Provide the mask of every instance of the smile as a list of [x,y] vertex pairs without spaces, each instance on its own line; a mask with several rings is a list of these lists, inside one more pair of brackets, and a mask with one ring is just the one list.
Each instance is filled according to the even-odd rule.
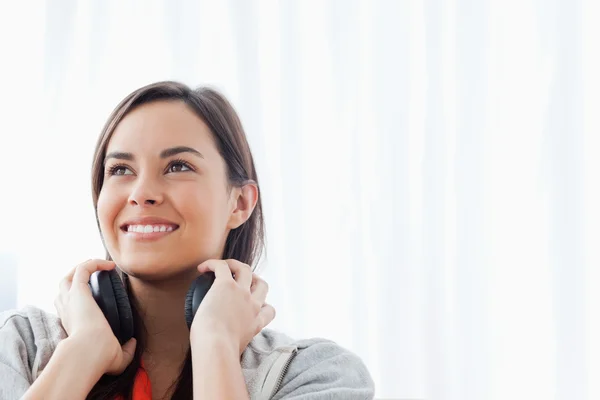
[[147,224],[149,225],[127,225],[122,228],[125,232],[143,233],[164,232],[170,232],[178,228],[176,225],[165,225],[159,224],[153,225]]
[[162,239],[162,238],[171,234],[179,228],[179,225],[163,224],[132,224],[122,226],[121,230],[124,232],[125,236],[135,241],[142,242],[151,242]]

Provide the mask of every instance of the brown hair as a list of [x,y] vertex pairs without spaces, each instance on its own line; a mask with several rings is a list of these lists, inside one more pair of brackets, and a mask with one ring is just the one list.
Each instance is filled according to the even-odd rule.
[[[92,184],[93,202],[97,220],[97,203],[104,179],[104,160],[108,144],[117,126],[127,114],[140,105],[156,101],[182,101],[206,123],[212,132],[217,147],[226,164],[229,187],[240,187],[252,180],[258,185],[258,180],[253,159],[244,130],[235,110],[223,95],[213,89],[204,87],[193,89],[179,82],[165,81],[148,85],[136,90],[127,96],[114,110],[108,119],[98,139],[92,165]],[[257,203],[253,212],[248,220],[238,228],[231,230],[226,241],[223,255],[223,259],[236,259],[254,267],[260,256],[264,247],[264,221],[260,196],[258,196]],[[141,358],[144,350],[146,333],[135,300],[130,297],[135,324],[134,333],[137,343],[133,362],[118,376],[104,375],[96,384],[88,395],[87,399],[113,399],[120,395],[127,399],[131,399],[134,380],[141,363]],[[191,353],[189,349],[179,377],[173,385],[172,399],[192,399],[192,372]],[[124,281],[128,288],[128,281],[125,274]]]

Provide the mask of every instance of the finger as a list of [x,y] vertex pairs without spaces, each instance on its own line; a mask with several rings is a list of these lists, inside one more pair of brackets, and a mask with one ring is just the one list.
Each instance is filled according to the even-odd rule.
[[64,317],[63,306],[62,300],[58,297],[57,297],[54,302],[54,306],[57,312],[57,315],[62,326],[67,333],[67,335],[70,331],[69,327],[67,325]]
[[55,299],[55,307],[60,316],[62,312],[62,305],[66,303],[71,285],[71,281],[67,280],[67,278],[65,278],[60,281],[59,286],[59,290],[57,295]]
[[67,293],[69,290],[71,286],[71,280],[66,277],[60,281],[59,284],[59,293]]
[[91,262],[96,262],[100,263],[109,262],[113,262],[111,261],[99,259],[89,259],[79,264],[78,264],[69,270],[69,271],[65,277],[66,280],[72,281],[74,275],[76,271],[79,267],[83,265],[88,264]]
[[215,279],[233,279],[231,270],[228,264],[223,260],[208,260],[198,266],[198,271],[202,274],[211,271],[215,273]]
[[253,274],[251,268],[246,264],[234,259],[225,260],[231,270],[235,276],[236,282],[241,286],[245,288],[250,288],[252,283],[253,278]]
[[60,317],[58,318],[62,317],[62,304],[58,296],[54,301],[54,306],[57,312],[57,315]]
[[130,340],[125,343],[122,347],[122,349],[124,357],[124,365],[122,365],[123,369],[124,369],[130,364],[134,357],[135,353],[136,343],[137,343],[135,338],[131,338]]
[[82,263],[77,265],[70,270],[69,271],[65,277],[64,280],[69,281],[69,282],[72,281],[74,275],[78,266],[84,264]]
[[257,317],[258,325],[258,333],[270,323],[272,322],[276,315],[276,312],[273,306],[265,303],[261,309]]
[[77,266],[72,282],[74,283],[87,285],[90,279],[92,273],[98,270],[110,270],[114,268],[116,264],[112,261],[102,260],[91,260]]
[[269,292],[269,287],[268,283],[261,279],[256,277],[254,281],[253,287],[251,290],[251,295],[258,303],[263,304],[267,296],[268,290]]

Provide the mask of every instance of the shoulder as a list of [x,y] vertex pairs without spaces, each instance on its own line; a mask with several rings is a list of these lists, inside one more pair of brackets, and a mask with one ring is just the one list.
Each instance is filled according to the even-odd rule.
[[291,361],[287,372],[283,377],[282,383],[273,399],[284,399],[288,398],[312,400],[321,399],[372,399],[374,395],[374,383],[370,374],[362,359],[351,351],[330,340],[321,338],[313,338],[297,341],[298,351]]
[[[372,399],[374,395],[374,383],[370,374],[362,359],[356,354],[333,341],[323,338],[314,338],[299,340],[295,340],[284,334],[273,330],[264,329],[251,343],[248,350],[253,353],[263,355],[263,363],[270,367],[270,373],[266,374],[262,390],[268,389],[268,398],[277,399],[285,399],[290,398],[307,400],[328,399]],[[273,381],[273,385],[268,385],[269,380]]]
[[44,345],[45,344],[51,346],[58,344],[58,342],[66,337],[66,333],[63,328],[58,316],[54,314],[33,306],[26,306],[22,308],[4,311],[0,313],[0,331],[5,339],[13,336],[18,336],[36,346]]
[[24,376],[31,382],[35,379],[48,361],[60,341],[66,337],[59,318],[55,315],[33,306],[26,306],[20,309],[8,310],[0,313],[0,341],[2,348],[0,355],[0,363],[17,371]]

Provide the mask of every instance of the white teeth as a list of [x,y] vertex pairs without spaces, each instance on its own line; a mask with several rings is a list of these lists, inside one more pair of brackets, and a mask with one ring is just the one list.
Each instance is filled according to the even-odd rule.
[[144,233],[161,232],[170,232],[174,230],[173,226],[157,225],[130,225],[126,228],[128,232]]

